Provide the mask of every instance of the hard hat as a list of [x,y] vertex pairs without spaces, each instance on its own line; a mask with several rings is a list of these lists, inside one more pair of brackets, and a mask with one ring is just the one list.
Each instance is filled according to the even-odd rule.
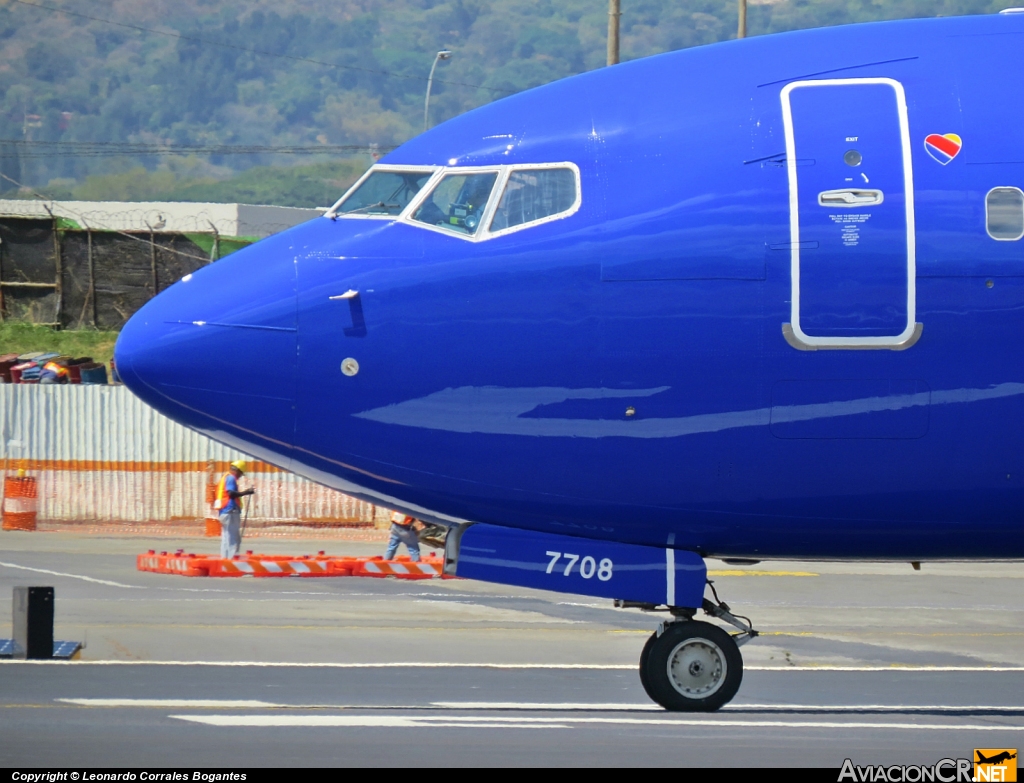
[[231,463],[231,467],[235,468],[241,472],[245,474],[247,467],[247,462],[244,460],[238,460]]

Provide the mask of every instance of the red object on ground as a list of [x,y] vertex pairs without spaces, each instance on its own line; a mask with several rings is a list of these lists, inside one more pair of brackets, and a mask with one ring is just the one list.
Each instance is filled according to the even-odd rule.
[[38,503],[38,489],[36,477],[27,476],[5,476],[3,486],[2,513],[2,530],[13,530],[32,531],[36,530]]
[[428,557],[418,563],[413,563],[406,557],[393,561],[385,561],[378,557],[335,557],[319,554],[315,556],[271,555],[254,555],[250,553],[230,559],[209,555],[186,554],[182,551],[171,554],[151,550],[137,557],[137,569],[141,571],[189,576],[234,577],[250,576],[259,577],[324,577],[365,576],[382,577],[391,576],[408,579],[442,578],[444,561],[438,557]]

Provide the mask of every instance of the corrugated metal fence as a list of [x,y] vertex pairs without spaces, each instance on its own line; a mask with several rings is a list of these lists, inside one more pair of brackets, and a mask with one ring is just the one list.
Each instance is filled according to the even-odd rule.
[[372,525],[377,517],[386,518],[386,511],[248,457],[177,424],[140,401],[123,386],[0,385],[0,458],[6,474],[22,467],[39,480],[39,521],[100,522],[164,522],[201,520],[208,515],[207,485],[221,476],[230,461],[245,457],[250,463],[247,479],[257,492],[250,510],[249,524]]

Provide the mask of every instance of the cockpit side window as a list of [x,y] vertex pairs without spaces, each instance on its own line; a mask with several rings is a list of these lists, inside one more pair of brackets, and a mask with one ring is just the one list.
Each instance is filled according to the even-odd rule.
[[412,215],[412,220],[472,236],[479,230],[483,214],[498,175],[497,171],[476,173],[451,173],[443,177],[428,196]]
[[375,170],[332,211],[337,215],[398,216],[424,186],[432,176],[432,171]]
[[527,224],[569,211],[577,202],[577,181],[575,171],[566,167],[513,170],[510,174],[489,228],[493,232]]

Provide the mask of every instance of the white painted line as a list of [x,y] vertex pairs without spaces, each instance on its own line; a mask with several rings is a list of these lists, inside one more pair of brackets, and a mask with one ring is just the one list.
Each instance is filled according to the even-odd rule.
[[[665,712],[660,706],[652,703],[591,703],[571,702],[551,703],[527,702],[437,701],[428,706],[393,704],[296,704],[269,702],[260,700],[93,698],[57,698],[57,702],[92,707],[201,708],[224,709],[324,710],[481,710],[510,711]],[[768,704],[751,704],[733,703],[722,708],[722,712],[784,712],[847,713],[870,712],[899,713],[970,712],[996,714],[1024,713],[1024,706],[966,705],[846,705]],[[491,718],[495,721],[556,720],[552,718]],[[445,720],[480,720],[477,718],[444,716]],[[416,720],[437,720],[441,719],[417,716]]]
[[[398,661],[391,663],[374,662],[370,663],[307,663],[282,661],[234,660],[97,660],[62,661],[42,660],[15,660],[8,658],[0,658],[0,666],[26,665],[41,666],[247,666],[259,668],[488,668],[513,670],[542,669],[588,669],[598,671],[637,671],[637,663],[467,663],[424,661]],[[744,671],[852,671],[891,675],[897,675],[905,671],[978,671],[983,672],[1024,671],[1023,666],[744,666]]]
[[0,566],[15,569],[28,571],[69,578],[100,584],[117,587],[132,589],[147,589],[143,586],[126,584],[108,580],[98,579],[92,577],[31,567],[0,561]]
[[555,718],[517,718],[471,717],[457,718],[450,716],[436,718],[414,715],[355,716],[351,715],[273,715],[170,715],[170,718],[225,727],[399,727],[522,728],[562,728],[587,724],[600,725],[668,726],[715,728],[773,728],[954,731],[1007,731],[1020,732],[1024,726],[1008,725],[885,723],[822,721],[774,721],[650,718],[574,718],[570,716]]
[[215,700],[193,699],[141,699],[119,698],[57,698],[57,702],[93,707],[146,707],[171,708],[254,709],[283,708],[289,705],[279,704],[257,700]]
[[107,665],[116,666],[198,666],[223,667],[358,669],[383,669],[404,668],[453,669],[470,668],[512,670],[621,670],[636,671],[636,665],[598,664],[536,664],[468,663],[406,662],[384,663],[295,663],[244,661],[168,661],[112,660],[64,662],[47,660],[24,660],[0,659],[0,665],[48,665],[103,666]]
[[541,711],[551,710],[558,711],[635,711],[639,710],[664,712],[663,708],[651,702],[639,704],[615,703],[555,703],[481,702],[432,702],[432,706],[443,709],[466,710],[508,710]]
[[882,712],[960,712],[964,711],[998,713],[1024,713],[1024,706],[962,705],[811,705],[789,704],[751,704],[733,703],[724,706],[722,710],[739,711],[755,710],[762,711],[791,711],[795,710],[834,713],[867,711]]
[[412,716],[390,716],[313,715],[307,716],[269,715],[264,716],[254,715],[233,716],[223,715],[170,715],[169,718],[222,727],[338,727],[409,728],[522,728],[535,729],[570,728],[570,726],[556,722],[529,722],[521,720],[500,721],[484,718],[478,722],[454,721],[448,718],[436,719],[425,719]]
[[805,666],[777,667],[767,666],[744,666],[744,671],[759,671],[776,672],[797,671],[804,672],[813,671],[836,672],[885,672],[889,673],[910,672],[1024,672],[1024,667],[1020,666],[905,666],[901,665],[879,666],[854,666],[828,665],[816,666]]
[[[903,713],[942,712],[953,712],[1024,713],[1024,706],[957,705],[842,705],[770,704],[755,704],[731,703],[722,708],[722,712],[740,712],[749,711],[782,712],[799,711],[829,713],[862,712],[866,711]],[[575,711],[664,711],[661,707],[651,703],[561,703],[513,702],[446,702],[431,702],[434,707],[445,709],[470,710]]]

